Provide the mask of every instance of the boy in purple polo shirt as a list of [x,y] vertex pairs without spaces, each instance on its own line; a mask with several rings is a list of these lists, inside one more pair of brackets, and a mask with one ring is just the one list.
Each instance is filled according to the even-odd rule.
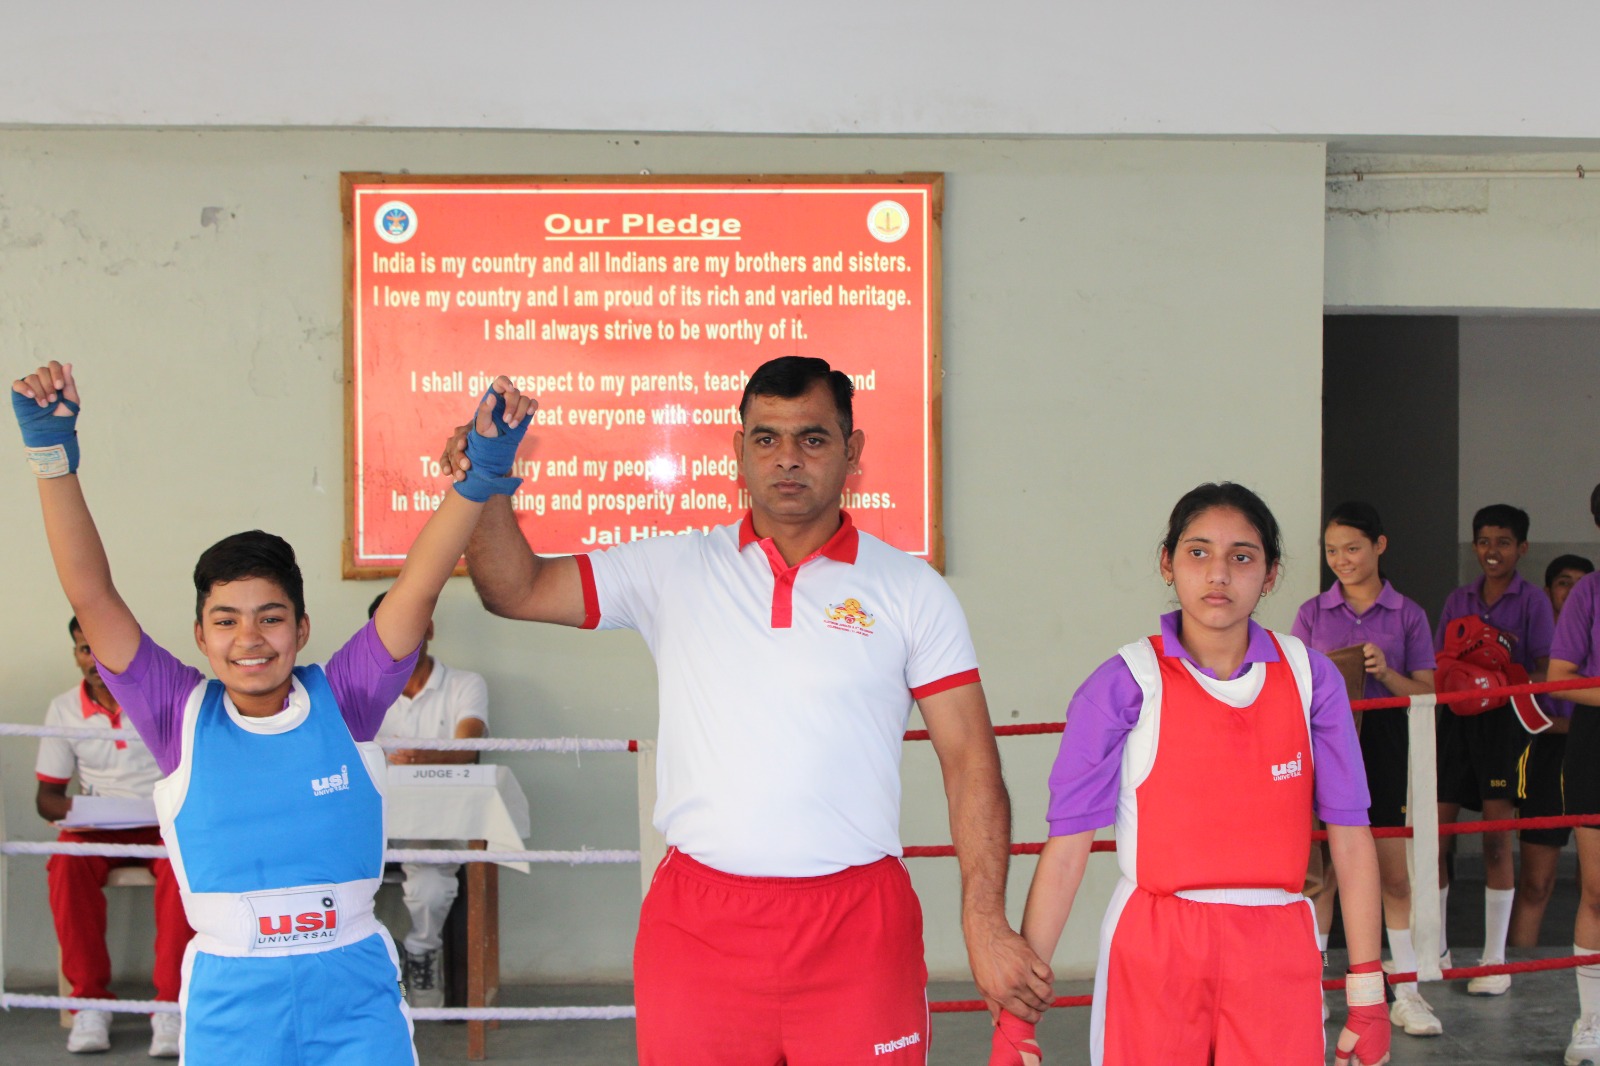
[[[1515,568],[1528,550],[1529,517],[1525,511],[1503,503],[1482,508],[1473,517],[1474,552],[1484,576],[1450,593],[1435,632],[1435,651],[1443,649],[1448,622],[1473,614],[1512,638],[1512,659],[1525,668],[1533,681],[1543,680],[1549,659],[1555,615],[1545,593],[1522,578]],[[1509,705],[1468,717],[1447,712],[1440,714],[1438,730],[1438,807],[1440,824],[1456,822],[1462,807],[1481,810],[1486,821],[1514,818],[1518,764],[1530,740]],[[1503,964],[1513,903],[1515,879],[1509,831],[1483,833],[1483,851],[1486,874],[1485,903],[1485,943],[1480,965]],[[1471,978],[1466,991],[1475,995],[1502,995],[1510,988],[1509,974]],[[1448,913],[1448,847],[1440,848],[1441,915]]]
[[[1521,818],[1559,816],[1565,813],[1563,798],[1563,765],[1574,704],[1553,694],[1540,695],[1537,702],[1551,720],[1551,728],[1531,738],[1519,776],[1518,812]],[[1540,928],[1556,880],[1558,857],[1573,835],[1570,827],[1519,830],[1519,869],[1508,942],[1514,946],[1537,946]],[[1595,570],[1593,562],[1579,555],[1563,554],[1552,560],[1546,569],[1544,586],[1559,625],[1564,603],[1577,583]]]
[[[1563,607],[1552,644],[1549,665],[1550,681],[1567,681],[1600,675],[1600,571],[1586,576],[1574,586]],[[1567,815],[1600,815],[1600,776],[1594,769],[1600,765],[1600,688],[1566,691],[1565,698],[1575,705],[1567,738],[1564,767],[1564,810]],[[1577,955],[1600,954],[1600,941],[1600,826],[1589,825],[1575,829],[1579,865],[1580,899],[1574,930],[1574,951]],[[1565,1057],[1566,1063],[1600,1063],[1600,965],[1576,968],[1580,1010]],[[1590,509],[1596,524],[1600,528],[1600,484],[1591,493]]]

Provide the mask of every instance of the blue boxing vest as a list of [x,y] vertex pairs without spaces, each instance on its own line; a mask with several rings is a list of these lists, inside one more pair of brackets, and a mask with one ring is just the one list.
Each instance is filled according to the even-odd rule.
[[350,734],[321,666],[295,667],[288,708],[267,719],[245,719],[231,706],[219,681],[198,685],[185,709],[181,759],[177,769],[156,787],[157,812],[200,951],[223,955],[295,954],[346,945],[377,930],[371,903],[382,875],[384,844],[384,755],[376,743],[357,743]]

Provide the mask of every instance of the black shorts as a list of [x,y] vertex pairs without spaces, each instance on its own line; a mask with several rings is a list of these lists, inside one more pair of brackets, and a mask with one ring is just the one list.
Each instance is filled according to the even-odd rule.
[[1518,764],[1530,738],[1508,705],[1473,716],[1459,716],[1441,707],[1437,730],[1438,801],[1481,811],[1484,800],[1516,800]]
[[1405,826],[1407,809],[1409,739],[1406,707],[1395,709],[1366,712],[1361,715],[1360,744],[1371,801],[1369,812],[1370,824],[1375,827]]
[[[1565,813],[1562,792],[1563,763],[1567,746],[1567,735],[1547,732],[1532,737],[1519,766],[1518,797],[1519,816],[1525,818],[1559,816]],[[1544,845],[1557,848],[1565,847],[1571,837],[1570,828],[1520,829],[1519,838],[1522,843]]]
[[1600,815],[1600,744],[1600,707],[1576,705],[1567,739],[1562,776],[1562,790],[1564,813],[1571,815]]

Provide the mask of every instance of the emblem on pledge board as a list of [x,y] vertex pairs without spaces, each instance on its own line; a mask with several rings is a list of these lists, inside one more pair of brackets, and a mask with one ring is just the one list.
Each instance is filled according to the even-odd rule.
[[874,204],[868,212],[867,222],[869,231],[874,238],[886,243],[892,243],[900,240],[909,231],[910,219],[909,213],[899,202],[885,199]]
[[414,236],[417,226],[417,217],[413,207],[402,201],[389,201],[380,206],[375,215],[375,230],[382,239],[391,243],[402,243]]

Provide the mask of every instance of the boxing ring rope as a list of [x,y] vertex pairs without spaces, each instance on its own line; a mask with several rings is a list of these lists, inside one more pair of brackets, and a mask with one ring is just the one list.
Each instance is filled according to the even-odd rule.
[[[1372,828],[1373,837],[1407,838],[1432,845],[1432,856],[1413,860],[1413,883],[1418,869],[1436,871],[1438,838],[1471,833],[1596,825],[1600,816],[1561,816],[1436,824],[1431,774],[1425,774],[1424,796],[1416,795],[1417,763],[1434,761],[1432,709],[1453,699],[1471,700],[1600,688],[1599,677],[1494,687],[1450,694],[1351,701],[1357,713],[1405,707],[1412,722],[1413,807],[1426,798],[1423,825]],[[585,752],[640,752],[650,745],[633,739],[561,738],[387,738],[379,742],[384,748],[579,754]],[[385,861],[426,863],[527,862],[576,865],[633,864],[641,862],[641,850],[587,849],[576,851],[501,851],[433,849],[385,849]],[[636,1015],[632,1005],[568,1007],[413,1008],[410,1013],[415,1020],[531,1021],[628,1019]],[[1422,972],[1385,975],[1390,984],[1557,970],[1600,964],[1600,954],[1441,970],[1421,949],[1427,946],[1419,936],[1419,955],[1425,959]],[[178,1005],[159,1001],[91,1000],[0,992],[0,1009],[93,1009],[125,1013],[175,1013]],[[165,846],[8,841],[0,843],[0,855],[96,854],[120,857],[159,858],[166,856]],[[126,731],[94,727],[50,727],[0,723],[0,736],[57,736],[138,741]],[[1064,731],[1065,722],[995,726],[996,737],[1054,734]],[[930,1002],[932,1013],[975,1012],[988,1009],[982,1000]],[[952,845],[904,846],[904,858],[952,857],[956,852]],[[1413,909],[1424,911],[1431,895],[1434,912],[1433,947],[1438,947],[1437,882],[1432,893],[1413,892]],[[1011,855],[1038,855],[1045,845],[1041,842],[1011,844]],[[1053,1001],[1055,1007],[1089,1006],[1091,996],[1062,996]],[[1115,839],[1092,841],[1091,852],[1115,852]],[[905,741],[930,740],[928,730],[907,730]],[[1342,978],[1323,981],[1326,990],[1343,988]],[[1316,831],[1313,840],[1326,840],[1326,831]]]

